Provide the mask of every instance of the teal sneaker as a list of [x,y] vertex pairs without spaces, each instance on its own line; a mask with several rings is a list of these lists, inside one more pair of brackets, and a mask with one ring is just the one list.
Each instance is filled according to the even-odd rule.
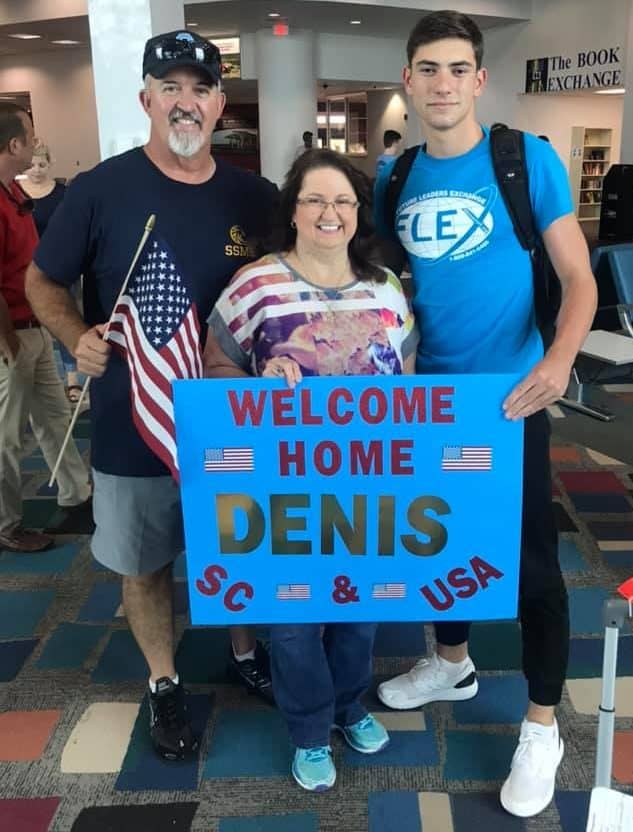
[[378,752],[385,748],[389,742],[389,736],[386,730],[382,724],[369,713],[359,721],[349,726],[334,726],[340,730],[349,746],[360,753],[369,754],[373,754]]
[[334,784],[336,779],[336,771],[332,757],[330,745],[305,749],[301,748],[296,749],[292,767],[292,774],[299,785],[309,791],[324,791],[331,788]]

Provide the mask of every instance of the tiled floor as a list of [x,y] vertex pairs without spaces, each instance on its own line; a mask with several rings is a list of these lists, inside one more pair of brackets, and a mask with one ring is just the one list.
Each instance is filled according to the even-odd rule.
[[[480,695],[469,702],[436,704],[419,711],[385,713],[370,689],[366,704],[389,725],[391,744],[379,756],[365,757],[332,740],[339,776],[333,792],[318,796],[301,792],[288,775],[291,748],[280,715],[229,683],[225,670],[227,635],[222,629],[188,627],[184,563],[176,564],[177,667],[191,690],[190,711],[204,738],[197,758],[178,765],[156,759],[147,736],[146,666],[122,615],[119,579],[92,563],[86,538],[70,535],[49,552],[30,556],[0,553],[0,828],[9,832],[138,832],[334,832],[469,832],[487,829],[534,832],[583,832],[592,780],[597,708],[602,666],[602,603],[620,581],[633,572],[633,508],[629,467],[578,446],[554,445],[553,453],[561,561],[569,587],[572,635],[568,686],[560,710],[561,731],[569,739],[555,802],[541,817],[527,821],[510,817],[498,806],[498,787],[507,773],[524,707],[527,687],[521,673],[520,632],[515,621],[475,624],[472,632],[471,653],[480,673]],[[614,775],[617,787],[631,790],[633,774],[633,635],[623,635],[619,650]],[[419,624],[387,624],[380,627],[375,648],[375,682],[406,669],[425,650],[432,631]],[[30,523],[43,524],[55,512],[55,501],[44,485],[44,462],[37,452],[25,460],[26,510]],[[86,419],[79,424],[79,434],[86,436]]]

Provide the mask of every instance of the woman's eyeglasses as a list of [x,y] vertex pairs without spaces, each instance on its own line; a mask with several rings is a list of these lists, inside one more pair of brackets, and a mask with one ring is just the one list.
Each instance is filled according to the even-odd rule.
[[342,197],[332,200],[326,200],[322,198],[309,196],[311,197],[297,198],[296,202],[312,211],[322,213],[331,205],[338,214],[349,214],[358,207],[359,203],[358,201]]
[[22,188],[18,185],[19,190],[24,196],[24,200],[18,200],[10,189],[6,187],[2,182],[0,184],[10,202],[16,206],[18,214],[21,216],[27,215],[33,212],[35,205],[34,200],[25,193]]

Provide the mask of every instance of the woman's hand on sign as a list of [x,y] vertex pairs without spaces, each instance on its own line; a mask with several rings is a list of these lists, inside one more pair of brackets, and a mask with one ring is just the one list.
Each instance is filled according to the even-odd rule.
[[285,356],[281,356],[270,359],[266,364],[261,376],[267,378],[284,377],[289,387],[294,388],[302,379],[302,373],[298,363],[294,360]]

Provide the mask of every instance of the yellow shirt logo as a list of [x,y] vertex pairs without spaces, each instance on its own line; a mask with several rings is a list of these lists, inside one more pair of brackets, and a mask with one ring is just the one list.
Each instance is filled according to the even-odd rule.
[[229,234],[232,244],[225,245],[225,255],[231,257],[253,257],[255,254],[254,249],[248,244],[246,236],[242,228],[238,225],[234,225],[229,229]]

